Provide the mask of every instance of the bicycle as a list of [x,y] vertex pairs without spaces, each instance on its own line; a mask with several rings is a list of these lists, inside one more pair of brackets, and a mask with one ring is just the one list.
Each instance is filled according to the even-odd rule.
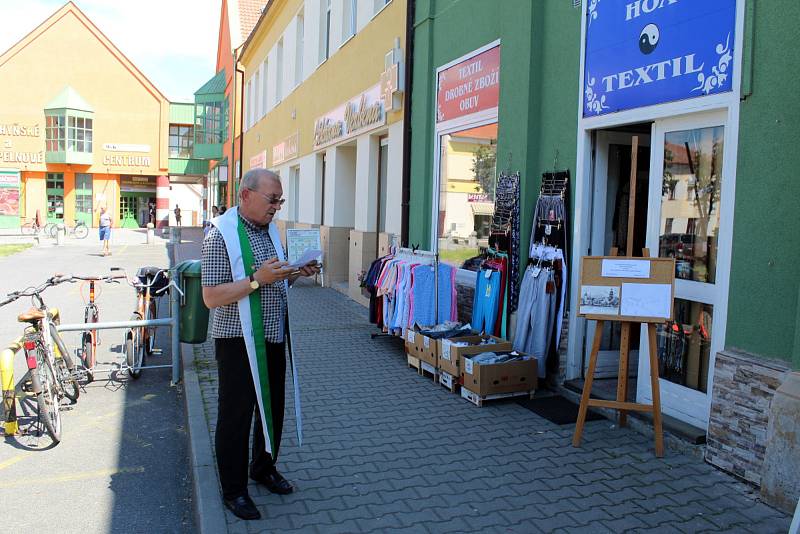
[[[137,306],[131,317],[133,321],[145,319],[152,320],[157,319],[157,302],[156,298],[162,296],[167,290],[170,284],[168,270],[149,266],[138,269],[135,279],[128,281],[137,290]],[[148,356],[152,356],[156,351],[155,345],[156,327],[152,326],[143,326],[129,329],[126,333],[124,347],[126,358],[126,364],[130,376],[135,379],[139,378]]]
[[55,313],[46,306],[41,295],[44,290],[69,280],[59,275],[55,275],[38,287],[31,287],[7,294],[6,300],[0,302],[1,307],[26,296],[31,297],[33,306],[27,311],[18,316],[18,322],[28,323],[23,340],[23,346],[31,382],[31,389],[37,399],[38,417],[55,444],[61,442],[61,398],[65,397],[75,403],[81,393],[77,382],[74,362],[57,330]]
[[[94,379],[94,370],[96,362],[96,349],[99,344],[99,330],[85,330],[81,336],[81,344],[80,357],[85,374],[87,383],[91,383]],[[95,323],[99,322],[99,310],[95,301],[96,297],[95,282],[119,283],[119,278],[125,277],[124,274],[116,276],[110,275],[102,277],[96,276],[91,276],[85,277],[72,275],[71,281],[80,280],[85,282],[89,282],[89,292],[84,311],[84,323]],[[112,271],[121,270],[117,268],[111,268]]]
[[51,235],[51,233],[56,227],[56,223],[47,223],[43,226],[39,226],[35,218],[30,221],[26,223],[21,226],[21,230],[22,234],[27,235],[37,235],[41,229],[47,235]]
[[[85,223],[76,219],[75,221],[75,225],[71,227],[65,224],[67,236],[73,236],[79,239],[83,239],[87,237],[89,232],[88,227]],[[53,225],[49,230],[49,234],[51,238],[56,238],[58,230],[58,225]]]

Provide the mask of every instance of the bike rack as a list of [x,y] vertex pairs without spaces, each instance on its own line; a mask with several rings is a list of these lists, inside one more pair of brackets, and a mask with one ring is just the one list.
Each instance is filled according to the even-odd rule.
[[95,323],[77,323],[57,325],[57,331],[79,331],[109,329],[125,329],[146,326],[154,326],[171,327],[171,341],[172,363],[168,365],[146,365],[138,369],[172,368],[172,378],[171,385],[177,385],[180,381],[181,362],[180,351],[179,326],[180,300],[178,293],[182,293],[174,278],[179,274],[173,267],[170,271],[170,285],[174,289],[170,292],[171,316],[167,318],[148,320],[99,322]]

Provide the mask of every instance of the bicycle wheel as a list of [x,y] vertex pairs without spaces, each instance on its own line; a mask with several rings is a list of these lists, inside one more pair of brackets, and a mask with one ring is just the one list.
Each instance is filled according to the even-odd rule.
[[55,325],[50,324],[50,328],[51,338],[61,356],[54,358],[56,365],[56,377],[66,397],[74,403],[77,401],[80,392],[78,383],[74,373],[75,369],[74,361],[70,355],[63,340],[59,334]]
[[88,227],[83,223],[79,223],[74,229],[74,236],[79,239],[83,239],[87,237],[89,232]]
[[37,368],[37,372],[32,373],[32,379],[34,391],[38,391],[37,395],[38,415],[51,439],[57,444],[61,441],[62,426],[60,409],[58,397],[55,386],[55,377],[49,362],[44,358],[39,358],[40,366]]
[[[142,340],[142,328],[134,328],[126,339],[125,346],[125,350],[128,369],[130,376],[134,379],[138,379],[141,375],[141,367],[145,365],[145,349]],[[130,320],[142,320],[138,313],[134,313]]]
[[[156,327],[153,326],[149,327],[145,327],[145,334],[146,338],[145,345],[148,357],[152,355],[155,348]],[[156,300],[150,300],[146,314],[148,320],[153,320],[157,318]]]
[[57,233],[58,229],[57,225],[53,223],[48,223],[45,227],[45,233],[54,239],[57,237]]
[[95,352],[94,345],[92,342],[92,337],[90,332],[84,332],[82,336],[82,355],[81,357],[83,365],[86,371],[87,383],[91,383],[94,378],[93,372],[95,360]]

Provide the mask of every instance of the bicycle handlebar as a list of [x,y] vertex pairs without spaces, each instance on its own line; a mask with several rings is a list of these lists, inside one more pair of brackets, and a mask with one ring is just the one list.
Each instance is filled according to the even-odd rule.
[[37,297],[41,301],[40,294],[48,288],[70,280],[70,277],[66,277],[59,273],[57,273],[38,286],[31,286],[22,290],[9,293],[5,296],[9,297],[0,303],[0,307],[6,305],[22,297]]

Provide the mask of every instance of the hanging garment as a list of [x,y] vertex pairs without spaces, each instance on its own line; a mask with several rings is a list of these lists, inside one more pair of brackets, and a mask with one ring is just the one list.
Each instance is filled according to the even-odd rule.
[[516,332],[513,341],[514,350],[524,352],[531,355],[537,359],[538,376],[543,379],[546,375],[546,360],[555,321],[555,304],[554,293],[547,293],[547,284],[552,281],[552,270],[540,268],[532,265],[527,268],[523,278],[521,289]]
[[498,307],[501,294],[501,273],[497,271],[489,269],[485,269],[478,272],[476,279],[475,293],[473,301],[473,311],[471,324],[476,331],[490,333],[494,332],[497,319]]

